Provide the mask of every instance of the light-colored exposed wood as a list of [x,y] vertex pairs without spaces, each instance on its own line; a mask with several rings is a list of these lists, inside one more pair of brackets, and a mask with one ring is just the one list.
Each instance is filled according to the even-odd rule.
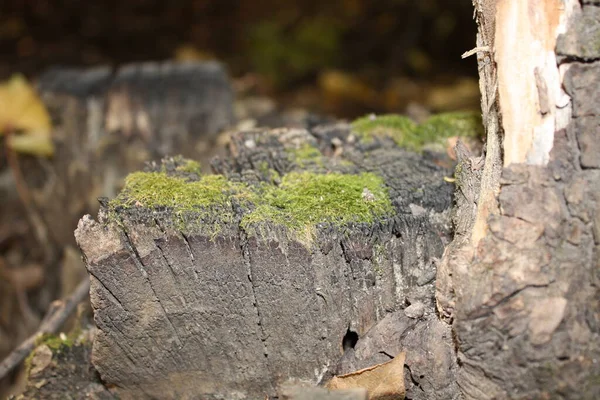
[[498,0],[496,14],[494,59],[497,63],[499,104],[502,114],[502,127],[504,131],[504,166],[516,163],[526,163],[534,165],[543,165],[547,164],[553,143],[555,131],[564,127],[564,121],[569,119],[562,116],[569,101],[561,87],[561,76],[554,51],[558,35],[566,30],[566,22],[571,14],[578,10],[578,2],[574,0],[526,0],[522,1]]

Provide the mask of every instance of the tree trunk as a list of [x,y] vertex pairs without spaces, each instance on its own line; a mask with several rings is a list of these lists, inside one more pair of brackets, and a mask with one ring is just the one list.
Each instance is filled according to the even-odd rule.
[[453,242],[446,250],[437,278],[439,311],[450,321],[457,340],[460,368],[458,383],[466,399],[600,398],[600,292],[598,287],[600,275],[600,177],[598,152],[600,100],[600,15],[597,1],[574,1],[532,0],[519,2],[482,0],[474,2],[479,30],[478,41],[484,123],[487,130],[487,151],[483,173],[474,171],[463,179],[476,189],[476,212],[471,212],[467,201],[458,199],[460,228]]

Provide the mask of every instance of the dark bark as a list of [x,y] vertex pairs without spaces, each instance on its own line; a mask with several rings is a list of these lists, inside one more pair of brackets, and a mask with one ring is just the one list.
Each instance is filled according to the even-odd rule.
[[[99,332],[94,343],[93,362],[103,378],[133,396],[225,398],[239,397],[258,398],[276,394],[279,385],[290,380],[305,380],[316,383],[356,362],[378,362],[378,352],[386,359],[407,348],[407,387],[412,399],[452,398],[458,395],[453,373],[455,366],[449,327],[437,321],[434,309],[435,257],[440,257],[448,234],[452,187],[442,179],[450,173],[417,155],[403,150],[386,140],[367,144],[357,141],[344,124],[314,129],[312,133],[302,130],[251,131],[233,136],[231,148],[232,158],[213,163],[216,170],[231,180],[254,184],[271,180],[274,169],[280,176],[296,171],[359,173],[372,171],[383,178],[395,211],[370,223],[342,225],[321,224],[313,241],[300,243],[282,224],[266,223],[256,230],[240,228],[239,222],[249,209],[234,206],[234,223],[223,223],[212,237],[204,228],[190,225],[178,230],[170,210],[155,210],[142,207],[117,208],[117,222],[101,210],[99,223],[85,216],[75,233],[92,279],[91,299]],[[305,146],[317,147],[327,156],[307,161],[289,154]],[[359,336],[355,347],[342,362],[344,336],[351,330]],[[177,171],[172,161],[166,161],[165,171]],[[332,142],[341,149],[341,156],[333,156]],[[217,221],[219,214],[228,211],[215,209],[211,213]],[[389,341],[383,340],[386,333],[394,334]],[[389,321],[373,331],[379,321]],[[363,348],[363,338],[372,345]]]

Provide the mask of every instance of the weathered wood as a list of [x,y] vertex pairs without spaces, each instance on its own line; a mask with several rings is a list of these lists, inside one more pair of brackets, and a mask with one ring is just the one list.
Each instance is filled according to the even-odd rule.
[[141,63],[122,67],[115,71],[110,68],[82,69],[57,68],[46,72],[37,81],[38,90],[51,115],[54,127],[52,135],[57,154],[50,160],[24,159],[27,183],[33,193],[34,201],[49,232],[49,239],[59,247],[74,244],[72,233],[81,214],[98,211],[96,198],[100,196],[114,196],[122,184],[122,179],[127,173],[142,168],[146,161],[174,154],[200,157],[203,149],[207,149],[217,133],[233,124],[233,93],[223,68],[217,63],[187,64],[160,63]]
[[[32,226],[25,239],[20,233],[14,237],[19,243],[21,257],[14,258],[10,266],[19,272],[25,261],[42,264],[38,271],[45,284],[27,288],[27,302],[22,294],[12,296],[19,305],[9,328],[1,334],[0,359],[36,329],[35,313],[45,310],[53,299],[70,295],[80,280],[88,277],[72,234],[82,214],[98,212],[98,196],[113,196],[122,185],[122,178],[132,171],[142,168],[145,162],[171,154],[184,154],[206,158],[217,133],[233,124],[233,93],[224,69],[217,63],[207,63],[182,65],[171,63],[139,63],[114,70],[110,68],[80,69],[56,68],[45,73],[37,79],[37,89],[51,115],[54,129],[52,135],[56,150],[55,157],[48,159],[19,155],[18,159],[26,182],[19,185],[30,188],[32,204],[26,207]],[[0,174],[3,178],[0,184],[0,218],[6,227],[22,218],[14,214],[20,210],[11,174],[5,162],[0,167]],[[4,282],[1,302],[6,302],[5,318],[9,317],[11,306],[5,301],[10,295],[12,283]]]
[[[552,136],[552,147],[547,160],[541,162],[523,158],[505,158],[503,173],[492,181],[499,187],[493,195],[499,207],[483,220],[483,229],[475,236],[472,221],[482,204],[457,199],[463,229],[447,249],[437,276],[439,308],[452,324],[460,366],[457,372],[457,382],[465,399],[541,399],[550,398],[573,399],[592,399],[600,397],[599,365],[600,351],[600,258],[599,254],[600,176],[594,147],[600,137],[596,124],[600,108],[599,82],[600,70],[595,37],[600,28],[600,19],[589,17],[597,14],[597,2],[566,1],[561,9],[554,1],[548,0],[540,7],[530,6],[531,13],[523,18],[536,18],[537,13],[547,9],[551,14],[540,16],[542,20],[560,11],[568,28],[564,35],[558,38],[556,52],[561,63],[554,68],[562,71],[562,85],[569,97],[565,102],[552,101],[547,104],[557,116],[555,128],[545,133]],[[508,14],[494,13],[497,7],[517,7],[517,2],[478,0],[477,4],[487,6],[489,15],[495,16],[496,33],[510,34],[510,30],[518,26]],[[457,182],[466,184],[467,194],[478,184],[480,171],[462,163]],[[519,109],[500,110],[500,114],[487,114],[483,108],[486,125],[504,128],[504,116]],[[512,76],[497,77],[505,82],[485,81],[483,93],[494,92],[498,85],[511,90]],[[541,32],[543,41],[552,43],[557,32],[553,28]],[[521,77],[535,82],[536,72],[531,64]],[[499,130],[488,130],[488,140],[499,141]],[[481,70],[495,66],[480,59]],[[495,59],[507,56],[491,47]],[[527,143],[515,153],[526,154],[529,150]],[[480,24],[480,36],[489,31],[484,24]],[[539,103],[525,105],[536,108],[543,114]],[[510,57],[498,62],[511,63]],[[513,94],[522,94],[517,86]],[[525,162],[538,165],[515,164]]]
[[452,338],[446,324],[428,307],[418,301],[404,309],[388,314],[363,337],[356,344],[354,348],[346,351],[333,371],[336,375],[350,373],[377,364],[385,362],[402,351],[406,351],[405,370],[406,399],[453,399],[458,398],[459,393],[456,381],[457,364],[451,361],[455,359]]
[[[234,194],[224,203],[209,210],[175,213],[164,207],[146,207],[141,199],[131,198],[123,203],[109,203],[100,211],[98,223],[87,216],[81,220],[75,235],[85,257],[92,282],[91,297],[99,330],[94,343],[93,362],[104,380],[123,388],[123,395],[168,398],[260,398],[276,394],[278,386],[293,378],[316,383],[335,371],[344,351],[344,336],[351,330],[361,338],[389,314],[416,303],[423,306],[401,330],[409,336],[428,331],[434,317],[435,256],[439,258],[449,234],[449,216],[453,187],[442,179],[451,172],[395,146],[391,140],[358,141],[346,124],[303,130],[250,131],[234,135],[230,149],[233,157],[214,162],[215,171],[252,190],[284,184],[295,171],[312,171],[316,177],[342,173],[348,175],[371,172],[382,178],[392,205],[391,212],[369,221],[339,224],[334,221],[311,221],[305,228],[314,231],[314,237],[285,226],[287,214],[279,220],[244,222],[261,205],[261,198],[247,201]],[[441,399],[455,396],[458,388],[453,382],[454,361],[451,336],[448,325],[440,324],[423,338],[408,343],[407,363],[413,378],[406,387],[414,389],[413,398]],[[167,174],[197,181],[199,177],[180,161],[172,160],[155,167]],[[446,374],[435,372],[423,362],[422,354],[435,350],[437,364]],[[381,201],[363,187],[354,202]],[[401,334],[391,339],[398,349],[406,346]],[[445,392],[436,393],[440,386],[448,388]]]

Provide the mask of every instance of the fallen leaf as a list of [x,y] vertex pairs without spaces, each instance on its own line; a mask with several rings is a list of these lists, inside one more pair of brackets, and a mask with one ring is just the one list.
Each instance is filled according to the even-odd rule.
[[353,372],[349,374],[338,376],[331,379],[326,386],[329,389],[337,389],[364,388],[368,390],[368,400],[399,400],[404,399],[405,394],[404,379],[403,374],[404,370],[405,352],[402,352],[393,359],[387,362]]
[[35,383],[34,386],[38,389],[39,389],[44,386],[48,383],[48,380],[44,379],[43,379],[40,381]]
[[51,138],[51,119],[44,105],[33,88],[22,75],[15,75],[6,82],[0,85],[0,135],[5,134],[10,130],[14,130],[18,132],[9,138],[9,145],[14,151],[36,155],[49,156],[53,154],[54,148]]
[[50,136],[42,132],[30,132],[28,133],[17,134],[10,137],[9,142],[10,148],[19,153],[50,157],[54,154],[54,146],[50,138]]

